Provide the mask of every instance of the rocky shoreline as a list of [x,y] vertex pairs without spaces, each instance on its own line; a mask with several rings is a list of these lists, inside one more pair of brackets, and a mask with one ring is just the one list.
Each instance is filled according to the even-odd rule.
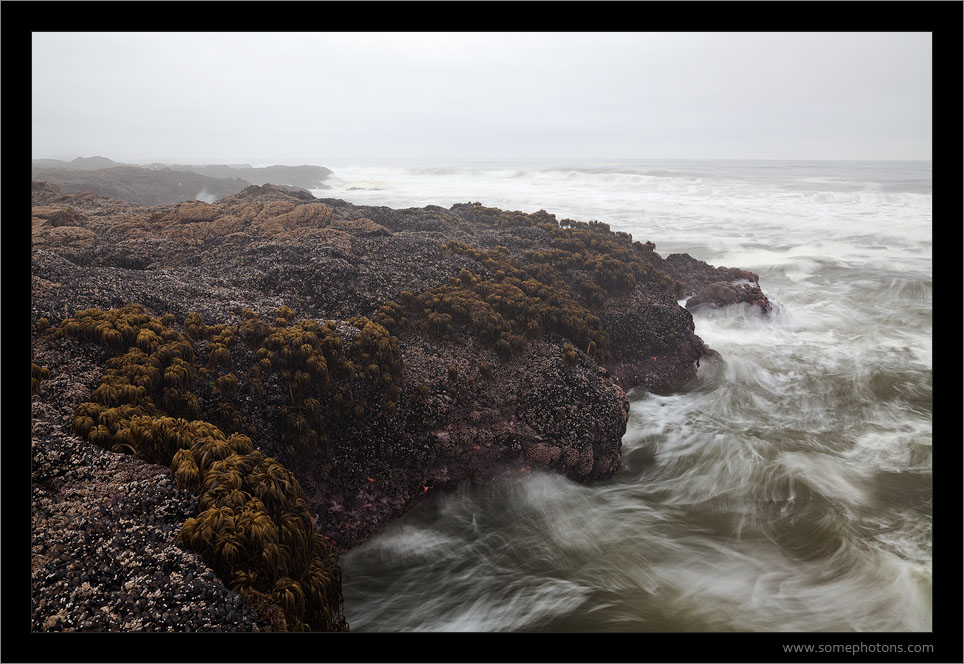
[[[695,378],[697,362],[712,353],[695,334],[690,308],[742,302],[768,312],[769,305],[753,272],[708,266],[687,256],[659,257],[653,247],[599,225],[556,220],[551,214],[507,212],[472,203],[404,210],[356,205],[268,185],[251,187],[213,203],[191,202],[148,208],[83,193],[68,195],[50,183],[33,183],[31,358],[48,371],[32,401],[32,629],[36,631],[285,631],[285,590],[240,586],[213,571],[224,564],[189,548],[177,538],[185,521],[198,516],[198,495],[177,482],[171,465],[153,464],[96,445],[76,433],[77,408],[90,400],[114,351],[78,337],[69,324],[81,309],[109,312],[137,302],[155,329],[190,342],[192,383],[163,413],[214,424],[227,434],[248,436],[258,452],[290,468],[313,527],[336,553],[356,545],[430,494],[468,480],[483,481],[496,473],[545,468],[584,482],[606,479],[619,467],[619,445],[628,417],[627,389],[676,390]],[[129,425],[129,417],[110,425],[109,444]]]

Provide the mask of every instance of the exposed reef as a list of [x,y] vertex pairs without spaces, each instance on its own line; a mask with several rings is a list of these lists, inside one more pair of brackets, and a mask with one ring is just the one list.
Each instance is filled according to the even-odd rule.
[[[34,533],[49,530],[57,513],[84,510],[72,496],[106,493],[123,498],[85,513],[84,543],[95,548],[113,575],[103,579],[67,553],[68,540],[58,540],[57,557],[48,555],[43,535],[34,538],[34,629],[205,629],[221,620],[235,630],[345,630],[336,554],[357,544],[432,493],[461,482],[541,468],[584,482],[609,478],[618,468],[629,408],[625,391],[634,386],[656,391],[678,389],[695,379],[699,360],[711,352],[695,334],[692,316],[677,300],[723,302],[731,296],[715,292],[759,281],[751,272],[710,266],[686,256],[659,257],[652,242],[641,243],[598,222],[557,221],[552,214],[509,212],[472,203],[401,210],[350,204],[272,185],[250,186],[213,204],[195,201],[148,208],[87,194],[66,194],[52,183],[34,182],[32,262]],[[119,504],[123,515],[164,514],[163,528],[137,530],[172,570],[163,581],[150,581],[121,561],[132,542],[107,514]],[[85,618],[59,604],[71,583],[87,583],[84,603],[108,608]],[[186,618],[154,607],[147,596],[193,607]],[[213,617],[201,597],[222,598],[232,613]],[[61,468],[65,449],[79,461],[72,471]],[[769,308],[764,294],[741,299]],[[191,586],[180,582],[190,567]]]

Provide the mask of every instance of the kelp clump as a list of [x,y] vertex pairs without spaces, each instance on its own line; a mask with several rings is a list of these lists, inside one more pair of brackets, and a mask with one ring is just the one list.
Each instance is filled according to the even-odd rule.
[[241,335],[256,354],[257,360],[251,372],[254,379],[276,375],[286,387],[287,398],[282,410],[283,443],[288,452],[320,451],[330,455],[334,440],[356,425],[392,415],[401,389],[397,385],[402,369],[399,340],[382,325],[364,317],[350,318],[341,332],[332,320],[323,325],[313,320],[295,321],[294,312],[285,306],[276,312],[274,325],[262,320],[258,314],[246,309],[242,311]]
[[[238,433],[228,435],[210,422],[189,417],[197,413],[197,399],[190,391],[198,377],[190,337],[220,337],[220,344],[228,348],[236,331],[226,327],[204,326],[199,316],[190,315],[184,324],[188,335],[180,334],[137,304],[109,311],[88,308],[62,323],[57,333],[102,344],[115,352],[91,401],[78,405],[71,425],[74,431],[89,441],[115,451],[131,453],[150,462],[168,465],[177,485],[198,493],[199,514],[183,524],[179,537],[188,546],[202,555],[228,586],[246,596],[253,606],[264,605],[266,600],[283,608],[288,631],[343,631],[348,629],[341,611],[340,571],[327,540],[315,530],[300,486],[293,474],[277,461],[256,450],[250,438]],[[219,380],[227,389],[233,383],[223,375]]]
[[[548,236],[549,247],[540,249],[525,249],[516,258],[515,265],[533,277],[557,287],[570,288],[592,306],[601,306],[609,295],[624,293],[636,284],[648,282],[656,283],[669,293],[677,297],[682,297],[683,284],[666,274],[658,265],[660,260],[654,251],[655,245],[651,242],[634,242],[630,234],[612,230],[608,224],[596,221],[583,222],[566,219],[559,221],[552,215],[543,210],[529,214],[516,211],[506,211],[474,204],[460,204],[453,207],[464,219],[496,228],[533,227],[542,229]],[[496,257],[490,252],[481,252],[475,256],[482,262]]]
[[[479,264],[478,272],[464,268],[446,284],[417,294],[403,290],[396,301],[387,302],[373,319],[397,335],[408,324],[418,324],[431,336],[441,341],[456,341],[461,329],[494,349],[504,360],[518,355],[531,340],[554,334],[599,362],[606,363],[611,359],[610,340],[597,315],[611,297],[625,295],[640,283],[654,283],[675,297],[681,296],[683,285],[659,270],[653,244],[634,242],[629,234],[611,231],[608,225],[598,222],[556,221],[554,216],[543,211],[527,214],[470,204],[452,207],[465,219],[500,229],[535,227],[547,235],[541,249],[526,248],[515,252],[502,245],[481,248],[453,240],[441,244],[442,249],[473,259]],[[533,242],[528,237],[521,243],[528,248]]]

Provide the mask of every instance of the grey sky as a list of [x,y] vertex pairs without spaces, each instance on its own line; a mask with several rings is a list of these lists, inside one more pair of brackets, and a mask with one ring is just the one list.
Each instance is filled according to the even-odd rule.
[[931,159],[932,35],[926,33],[173,33],[33,33],[32,152],[35,159],[101,155],[124,162],[301,163],[403,159],[408,161],[588,158]]

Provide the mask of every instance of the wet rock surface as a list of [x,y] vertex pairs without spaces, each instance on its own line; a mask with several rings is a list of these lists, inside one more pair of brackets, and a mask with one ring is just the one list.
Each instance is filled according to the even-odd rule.
[[758,274],[739,268],[713,267],[686,254],[671,254],[666,257],[665,264],[667,273],[686,285],[686,310],[697,311],[701,309],[719,309],[738,304],[744,304],[756,308],[763,316],[770,313],[772,305],[760,287]]
[[263,619],[220,581],[199,556],[175,542],[182,523],[196,513],[197,497],[174,486],[168,468],[146,463],[130,456],[108,452],[69,433],[73,405],[86,398],[101,376],[105,352],[98,348],[80,348],[74,341],[35,345],[35,360],[42,362],[52,373],[32,402],[31,479],[31,631],[144,631],[149,632],[266,631]]
[[[47,183],[34,183],[31,320],[34,361],[42,361],[51,373],[33,400],[33,627],[37,630],[272,630],[272,607],[253,607],[227,588],[196,555],[175,542],[181,523],[196,514],[196,498],[170,481],[170,469],[99,448],[69,433],[73,409],[97,386],[109,353],[98,346],[56,337],[50,332],[80,309],[142,303],[152,317],[172,316],[177,329],[193,311],[208,325],[239,325],[244,308],[272,322],[279,307],[294,309],[297,320],[333,321],[346,344],[360,332],[346,321],[352,317],[377,318],[384,304],[446,286],[469,270],[479,284],[504,278],[493,263],[442,247],[453,240],[521,262],[524,251],[553,250],[555,218],[546,213],[508,213],[470,204],[401,210],[356,205],[268,185],[251,187],[211,204],[196,201],[149,208],[87,194],[70,195]],[[213,379],[230,371],[240,379],[231,405],[242,417],[238,426],[264,454],[277,459],[296,474],[317,528],[341,552],[359,543],[432,493],[465,481],[482,481],[497,473],[549,469],[583,482],[605,479],[616,471],[629,408],[625,391],[637,385],[654,391],[678,388],[695,378],[697,361],[711,352],[695,334],[691,313],[677,304],[677,292],[695,293],[726,278],[747,279],[753,274],[716,268],[686,257],[666,259],[627,237],[620,240],[647,279],[617,288],[591,307],[610,343],[608,354],[535,325],[510,356],[463,324],[436,335],[413,304],[395,331],[402,365],[394,400],[373,394],[356,419],[342,418],[322,446],[312,450],[296,444],[282,417],[293,409],[294,391],[277,374],[255,375],[259,349],[237,341],[225,367],[207,366],[212,376],[195,389],[203,418],[223,427],[223,398]],[[592,281],[623,278],[618,262],[602,262],[593,271],[574,271],[589,301],[601,291]],[[213,351],[210,341],[197,339],[194,351],[202,367]],[[365,404],[362,392],[350,396]]]
[[747,283],[734,283],[716,282],[707,285],[700,289],[697,294],[687,300],[686,307],[688,311],[697,311],[701,309],[719,309],[738,304],[744,304],[757,309],[763,314],[769,314],[772,307],[768,299],[757,284]]

